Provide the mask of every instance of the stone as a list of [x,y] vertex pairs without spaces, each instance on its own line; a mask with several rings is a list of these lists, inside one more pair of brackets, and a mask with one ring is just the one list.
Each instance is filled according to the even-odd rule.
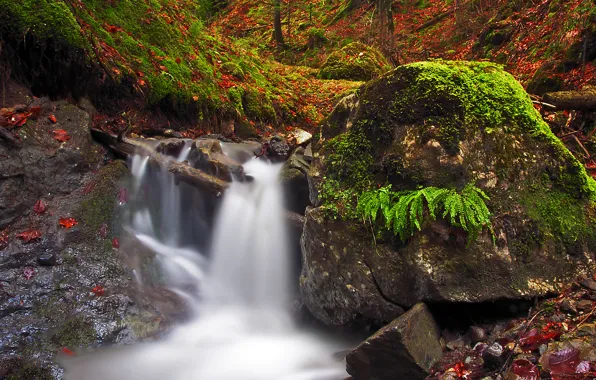
[[594,302],[593,302],[589,300],[581,300],[576,303],[577,310],[580,311],[586,312],[591,310],[594,306]]
[[296,128],[291,132],[290,137],[297,146],[304,146],[308,144],[309,144],[312,139],[312,134],[302,129],[298,128]]
[[420,303],[398,318],[372,335],[346,356],[347,372],[356,379],[376,379],[381,380],[388,379],[424,379],[429,373],[430,368],[441,359],[442,352],[439,341],[440,336],[438,327],[432,315],[424,304]]
[[304,157],[304,148],[298,146],[294,151],[288,160],[284,164],[280,173],[280,181],[284,187],[284,191],[286,198],[287,209],[304,215],[306,207],[310,205],[309,196],[309,189],[307,176],[310,166]]
[[561,310],[567,313],[574,314],[578,313],[577,312],[576,305],[575,307],[576,302],[567,298],[566,298],[561,301],[559,305]]
[[285,139],[280,136],[273,136],[269,141],[265,143],[267,148],[267,158],[275,162],[281,162],[286,160],[290,157],[291,150],[290,146]]
[[485,330],[481,327],[477,326],[471,326],[468,330],[468,334],[472,343],[473,344],[477,344],[476,343],[485,341],[487,339],[487,335]]
[[[526,299],[545,296],[571,284],[579,276],[594,269],[592,258],[596,248],[596,226],[585,217],[596,210],[590,198],[596,196],[596,188],[583,167],[544,123],[521,84],[495,64],[484,62],[441,62],[417,62],[399,67],[379,79],[365,84],[357,93],[343,99],[321,125],[320,139],[313,144],[313,159],[309,173],[311,204],[322,210],[307,212],[304,239],[317,235],[318,244],[305,244],[303,254],[304,268],[301,286],[307,307],[316,314],[345,314],[340,309],[350,310],[352,318],[330,318],[344,323],[370,313],[371,307],[352,297],[344,297],[350,282],[346,274],[360,273],[363,265],[370,272],[367,276],[377,287],[366,290],[370,299],[383,299],[373,306],[381,316],[380,305],[392,305],[407,309],[418,302],[471,303]],[[490,198],[486,204],[493,216],[493,230],[485,229],[475,238],[448,218],[423,216],[421,230],[402,238],[387,230],[382,215],[374,225],[375,237],[359,215],[356,206],[358,197],[363,191],[389,185],[394,192],[415,190],[421,187],[434,187],[458,191],[472,183]],[[343,242],[337,242],[334,232],[343,236]],[[488,116],[499,109],[499,117]]]
[[491,345],[482,353],[482,357],[487,367],[492,369],[497,368],[503,365],[505,361],[504,352],[504,348],[498,343],[496,342]]
[[[353,42],[330,54],[319,70],[318,77],[324,79],[343,79],[359,81],[367,81],[379,76],[391,67],[385,57],[375,48],[359,42]],[[346,60],[346,56],[358,57],[358,59],[352,60]]]
[[587,289],[591,290],[592,291],[596,291],[596,281],[592,280],[594,279],[587,278],[583,278],[580,282],[581,285]]
[[198,139],[192,144],[188,159],[189,164],[193,167],[225,181],[240,180],[244,180],[244,171],[241,165],[232,158],[223,153],[221,141],[212,139]]
[[39,256],[37,259],[39,265],[44,266],[53,266],[57,264],[57,260],[56,255],[52,254],[46,254]]

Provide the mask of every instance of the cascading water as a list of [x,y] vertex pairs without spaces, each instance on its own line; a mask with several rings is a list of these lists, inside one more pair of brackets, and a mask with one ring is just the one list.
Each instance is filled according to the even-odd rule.
[[[169,336],[159,342],[138,344],[127,348],[119,347],[68,359],[64,362],[66,380],[124,379],[219,380],[333,380],[345,378],[346,374],[342,364],[330,357],[337,348],[297,329],[290,315],[291,292],[289,246],[286,236],[282,189],[277,180],[280,166],[253,159],[244,164],[245,173],[252,181],[234,182],[226,192],[218,214],[208,257],[185,245],[190,239],[187,234],[205,233],[184,228],[182,203],[181,190],[174,182],[173,176],[165,170],[151,172],[145,157],[135,156],[131,164],[133,179],[133,199],[129,230],[139,243],[154,253],[166,278],[166,285],[185,299],[195,313],[190,322],[175,328]],[[160,189],[160,196],[147,195],[147,184]],[[185,146],[177,161],[185,161],[191,147]],[[203,226],[195,220],[191,226]]]

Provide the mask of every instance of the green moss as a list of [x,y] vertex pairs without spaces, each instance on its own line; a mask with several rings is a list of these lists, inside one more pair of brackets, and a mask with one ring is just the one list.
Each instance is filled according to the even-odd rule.
[[117,203],[117,196],[119,189],[117,183],[129,172],[124,165],[118,161],[114,161],[102,168],[96,176],[95,185],[92,190],[81,203],[79,208],[76,213],[78,220],[83,222],[85,235],[88,237],[96,235],[103,223],[112,224]]
[[80,28],[75,18],[66,3],[60,1],[40,0],[26,0],[22,1],[6,0],[0,0],[0,15],[2,19],[6,20],[21,33],[24,34],[29,32],[41,39],[45,39],[52,38],[61,40],[75,47],[86,47],[86,43],[80,32]]
[[[431,140],[438,141],[448,155],[460,155],[460,142],[465,139],[469,144],[475,141],[490,145],[495,174],[500,180],[520,186],[515,193],[493,188],[482,188],[491,197],[490,206],[496,215],[520,208],[536,224],[537,232],[536,238],[527,236],[516,250],[524,256],[548,240],[567,246],[593,241],[595,229],[587,215],[593,211],[596,198],[596,183],[587,174],[583,166],[551,131],[534,108],[529,97],[520,84],[497,64],[483,62],[465,62],[431,61],[401,66],[379,79],[369,82],[358,91],[359,108],[348,130],[339,135],[340,125],[325,125],[321,135],[329,137],[320,141],[325,176],[321,189],[325,207],[337,210],[342,217],[353,218],[354,200],[365,190],[392,184],[395,190],[412,190],[418,187],[432,186],[459,189],[466,183],[478,179],[464,169],[472,163],[463,162],[462,174],[445,172],[430,174],[428,169],[416,168],[416,162],[410,162],[406,168],[403,161],[406,140],[416,139],[415,143],[419,148]],[[530,173],[522,179],[518,179],[520,170],[527,170],[526,164],[536,149],[543,155],[544,162],[529,164],[538,169],[543,165],[545,172]],[[342,119],[333,114],[328,119],[328,123]],[[484,145],[472,146],[467,148],[486,150]]]
[[366,81],[379,76],[390,68],[390,65],[383,55],[376,49],[358,42],[354,42],[347,45],[341,49],[331,54],[321,68],[318,74],[319,78],[326,79],[344,79],[362,81]]
[[6,377],[3,377],[3,379],[8,380],[21,380],[25,379],[46,380],[53,380],[55,379],[51,372],[48,368],[43,368],[33,362],[24,362],[18,361],[13,367],[8,369],[8,373]]
[[97,334],[92,323],[86,320],[81,316],[75,316],[62,325],[57,329],[56,329],[52,335],[52,342],[59,346],[71,348],[82,347],[87,347],[95,342]]

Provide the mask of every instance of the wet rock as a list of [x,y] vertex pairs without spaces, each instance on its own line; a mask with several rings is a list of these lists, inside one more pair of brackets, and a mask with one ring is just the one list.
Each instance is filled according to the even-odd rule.
[[220,141],[211,139],[199,139],[194,141],[188,156],[188,160],[191,166],[204,171],[209,174],[226,181],[232,181],[233,179],[240,180],[244,180],[244,171],[241,165],[230,157],[224,154],[222,148]]
[[267,148],[267,152],[266,156],[270,159],[275,162],[281,162],[286,160],[289,158],[291,151],[291,147],[283,137],[279,136],[274,136],[266,143]]
[[417,304],[407,312],[386,326],[382,328],[362,343],[354,350],[347,355],[346,360],[348,373],[356,379],[423,379],[427,376],[430,369],[441,357],[442,353],[439,343],[440,334],[436,322],[424,304]]
[[485,363],[488,368],[497,368],[503,365],[505,361],[504,348],[498,343],[496,342],[491,345],[483,352],[482,357]]
[[[388,250],[376,250],[368,236],[359,235],[340,222],[327,220],[323,210],[316,208],[307,211],[305,225],[301,240],[303,264],[300,282],[300,289],[304,303],[315,317],[326,324],[342,325],[351,322],[356,315],[380,321],[390,321],[403,313],[404,309],[400,306],[389,301],[378,292],[378,285],[375,275],[366,258],[376,255],[390,255]],[[363,254],[364,259],[357,254]],[[344,268],[351,268],[347,272]]]
[[57,260],[56,255],[52,254],[46,254],[39,256],[37,260],[38,264],[42,266],[53,266],[57,264]]
[[[345,291],[345,274],[358,272],[351,265],[366,263],[375,280],[378,295],[391,304],[409,307],[419,302],[436,303],[475,303],[488,301],[529,299],[554,293],[593,267],[596,226],[584,217],[595,209],[588,199],[596,194],[588,185],[589,178],[573,156],[549,130],[534,109],[532,103],[519,83],[495,65],[486,63],[422,62],[399,67],[378,80],[365,84],[362,90],[341,102],[322,125],[319,139],[315,144],[309,177],[311,204],[331,210],[340,202],[346,211],[315,219],[307,217],[308,228],[331,236],[335,227],[351,230],[341,245],[356,258],[342,261],[330,259],[333,254],[343,257],[342,252],[331,252],[331,240],[321,236],[319,244],[308,244],[303,254],[306,269],[302,289],[318,294],[307,294],[306,298],[334,308],[345,308],[360,315],[365,313],[356,304],[329,303]],[[358,217],[355,203],[334,198],[332,193],[324,199],[317,195],[331,179],[338,181],[340,189],[358,194],[367,181],[404,192],[430,186],[448,189],[461,189],[472,179],[491,198],[487,205],[493,215],[504,215],[492,233],[485,230],[475,239],[449,220],[425,218],[420,230],[402,239],[388,232],[380,240],[378,231],[384,227],[381,216],[375,227],[377,241]],[[516,113],[498,123],[475,111],[479,95],[491,110],[495,107],[493,92],[510,94],[499,109],[506,110],[514,102],[517,110],[523,110],[523,117]],[[558,208],[553,219],[535,211],[545,204],[555,204],[559,195],[570,207]],[[572,240],[553,220],[575,220],[578,240]],[[352,250],[358,243],[354,240],[367,241],[371,249]],[[486,93],[478,94],[473,84],[477,81],[486,87]],[[447,72],[453,79],[447,87],[439,78],[445,78]],[[490,133],[479,133],[478,122],[487,127]],[[436,111],[442,116],[432,119],[432,128],[428,116]],[[534,135],[536,130],[545,131],[544,139]],[[441,91],[423,91],[440,85]],[[557,193],[562,182],[570,185]],[[307,301],[308,308],[320,308]],[[342,223],[332,223],[333,216]]]
[[576,314],[577,312],[576,305],[575,307],[576,302],[572,300],[566,298],[564,299],[563,299],[559,305],[561,310],[567,313]]
[[284,164],[281,171],[280,176],[281,183],[284,187],[284,192],[286,196],[286,202],[289,210],[302,214],[305,212],[306,207],[310,204],[309,197],[309,189],[307,175],[310,166],[304,157],[304,148],[298,147]]
[[161,140],[157,147],[156,151],[168,156],[175,158],[179,156],[183,149],[185,145],[185,140],[181,139],[168,139],[166,140]]
[[473,344],[477,344],[476,343],[485,341],[487,339],[487,335],[485,330],[481,327],[477,326],[470,326],[469,331],[468,329],[468,334],[472,343]]

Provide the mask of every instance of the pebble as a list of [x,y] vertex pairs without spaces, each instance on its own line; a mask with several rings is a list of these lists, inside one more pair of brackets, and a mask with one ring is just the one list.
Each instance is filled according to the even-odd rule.
[[495,342],[484,351],[482,355],[487,367],[491,368],[495,368],[504,365],[504,360],[503,355],[504,351],[503,347],[498,343]]
[[39,256],[37,259],[38,264],[41,266],[54,266],[57,264],[57,260],[56,255],[52,254],[46,254]]

